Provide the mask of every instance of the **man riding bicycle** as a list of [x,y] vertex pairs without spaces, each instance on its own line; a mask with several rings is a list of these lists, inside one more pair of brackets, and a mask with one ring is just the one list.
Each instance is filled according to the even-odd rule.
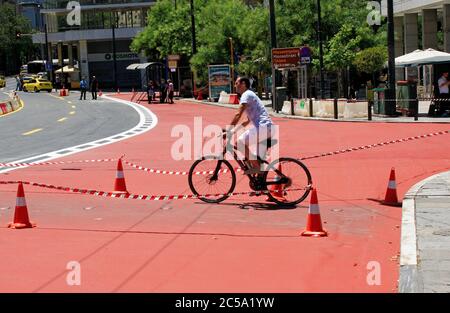
[[238,77],[235,83],[236,92],[240,95],[240,106],[236,114],[231,122],[231,126],[236,126],[245,112],[248,120],[241,124],[242,128],[252,123],[253,127],[245,131],[238,139],[238,143],[239,147],[244,147],[246,160],[249,160],[250,169],[245,174],[257,174],[261,172],[261,165],[256,155],[251,154],[250,147],[250,143],[257,143],[257,153],[261,159],[264,159],[267,152],[267,143],[274,134],[275,128],[272,120],[262,102],[254,92],[250,90],[250,80],[245,77]]

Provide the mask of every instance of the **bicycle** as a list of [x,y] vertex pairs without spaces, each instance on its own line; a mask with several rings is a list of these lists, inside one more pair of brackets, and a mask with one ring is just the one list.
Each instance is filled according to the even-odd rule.
[[[255,195],[259,196],[267,194],[269,200],[283,206],[293,206],[301,202],[306,199],[310,192],[312,187],[312,180],[311,175],[307,167],[297,159],[288,157],[283,157],[270,163],[262,159],[258,156],[260,163],[267,167],[265,171],[257,174],[245,174],[249,179],[249,184],[251,189],[256,192]],[[188,177],[189,185],[191,190],[198,199],[207,203],[220,203],[230,197],[234,190],[236,185],[236,171],[225,158],[227,151],[227,147],[232,147],[233,158],[239,165],[238,169],[246,173],[250,168],[247,159],[242,160],[237,156],[238,148],[234,145],[229,144],[231,140],[225,131],[222,135],[224,140],[228,137],[229,139],[223,149],[222,155],[216,156],[205,156],[194,162],[190,169]],[[268,139],[266,144],[268,149],[277,144],[277,140],[273,139]],[[298,194],[294,193],[299,190]]]

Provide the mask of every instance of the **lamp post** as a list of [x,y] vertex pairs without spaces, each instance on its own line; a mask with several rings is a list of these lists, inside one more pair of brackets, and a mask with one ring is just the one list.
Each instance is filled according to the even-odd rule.
[[323,46],[321,30],[321,4],[320,0],[317,0],[317,10],[318,14],[317,27],[317,31],[319,46],[319,53],[320,73],[320,87],[321,91],[320,94],[320,98],[323,99],[325,98],[324,87],[324,75],[323,54]]
[[[192,56],[194,56],[195,55],[197,51],[196,42],[195,20],[194,11],[194,1],[192,0],[190,0],[190,5],[191,23],[192,43]],[[195,98],[195,89],[196,91],[195,81],[194,76],[195,78],[195,74],[192,70],[192,81],[193,95]]]
[[116,17],[115,12],[112,12],[113,19],[111,24],[112,26],[112,39],[113,59],[113,70],[114,88],[116,92],[118,87],[117,80],[117,65],[116,50],[116,46],[115,29]]
[[395,44],[394,21],[394,17],[393,0],[387,0],[388,20],[388,92],[386,96],[387,100],[386,107],[386,115],[395,116],[396,110],[396,100],[395,71]]
[[[278,47],[277,46],[276,30],[275,9],[274,0],[269,0],[270,25],[271,43],[271,50]],[[272,107],[275,111],[276,109],[276,71],[272,61]]]
[[230,74],[232,83],[231,84],[231,90],[233,94],[234,92],[234,53],[233,40],[230,36],[229,38],[230,42],[230,65],[231,63],[230,70]]
[[196,36],[195,25],[194,6],[194,1],[192,0],[190,0],[190,5],[191,23],[192,41],[192,55],[195,55],[197,51],[196,44]]

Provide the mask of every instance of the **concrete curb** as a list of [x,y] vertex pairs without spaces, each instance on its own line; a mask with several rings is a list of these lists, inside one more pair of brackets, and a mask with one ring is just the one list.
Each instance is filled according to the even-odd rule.
[[400,267],[399,272],[399,293],[424,293],[424,286],[423,279],[418,267],[419,260],[418,251],[418,245],[416,221],[416,198],[421,197],[422,190],[430,183],[436,179],[448,174],[450,172],[443,172],[429,177],[413,186],[406,194],[403,201],[402,210],[401,243]]
[[[381,117],[373,116],[373,119],[370,121],[365,118],[339,119],[335,120],[334,118],[307,117],[287,115],[274,112],[270,107],[268,110],[270,115],[274,117],[283,118],[313,121],[337,122],[356,123],[418,123],[420,124],[425,123],[446,124],[450,124],[450,118],[427,118],[427,120],[422,120],[414,121],[414,117],[402,118],[397,118]],[[233,109],[237,108],[237,105],[216,103],[215,102],[201,101],[193,99],[188,98],[184,98],[181,100],[195,103],[221,107]]]

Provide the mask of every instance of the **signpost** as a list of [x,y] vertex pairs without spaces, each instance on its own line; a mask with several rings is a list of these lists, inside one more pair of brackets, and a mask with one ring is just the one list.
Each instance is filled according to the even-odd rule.
[[[307,96],[307,84],[308,80],[307,73],[307,67],[312,61],[312,54],[311,49],[307,46],[302,47],[280,48],[272,49],[272,63],[273,71],[280,70],[292,70],[297,71],[298,89],[298,97],[301,99],[305,99]],[[279,104],[275,106],[277,111],[282,104]],[[276,86],[272,89],[276,90]]]
[[272,50],[272,61],[273,67],[277,70],[291,68],[298,68],[300,65],[300,48],[276,48]]
[[220,97],[220,92],[224,91],[231,94],[231,69],[230,65],[208,65],[209,89],[209,96],[212,100]]

